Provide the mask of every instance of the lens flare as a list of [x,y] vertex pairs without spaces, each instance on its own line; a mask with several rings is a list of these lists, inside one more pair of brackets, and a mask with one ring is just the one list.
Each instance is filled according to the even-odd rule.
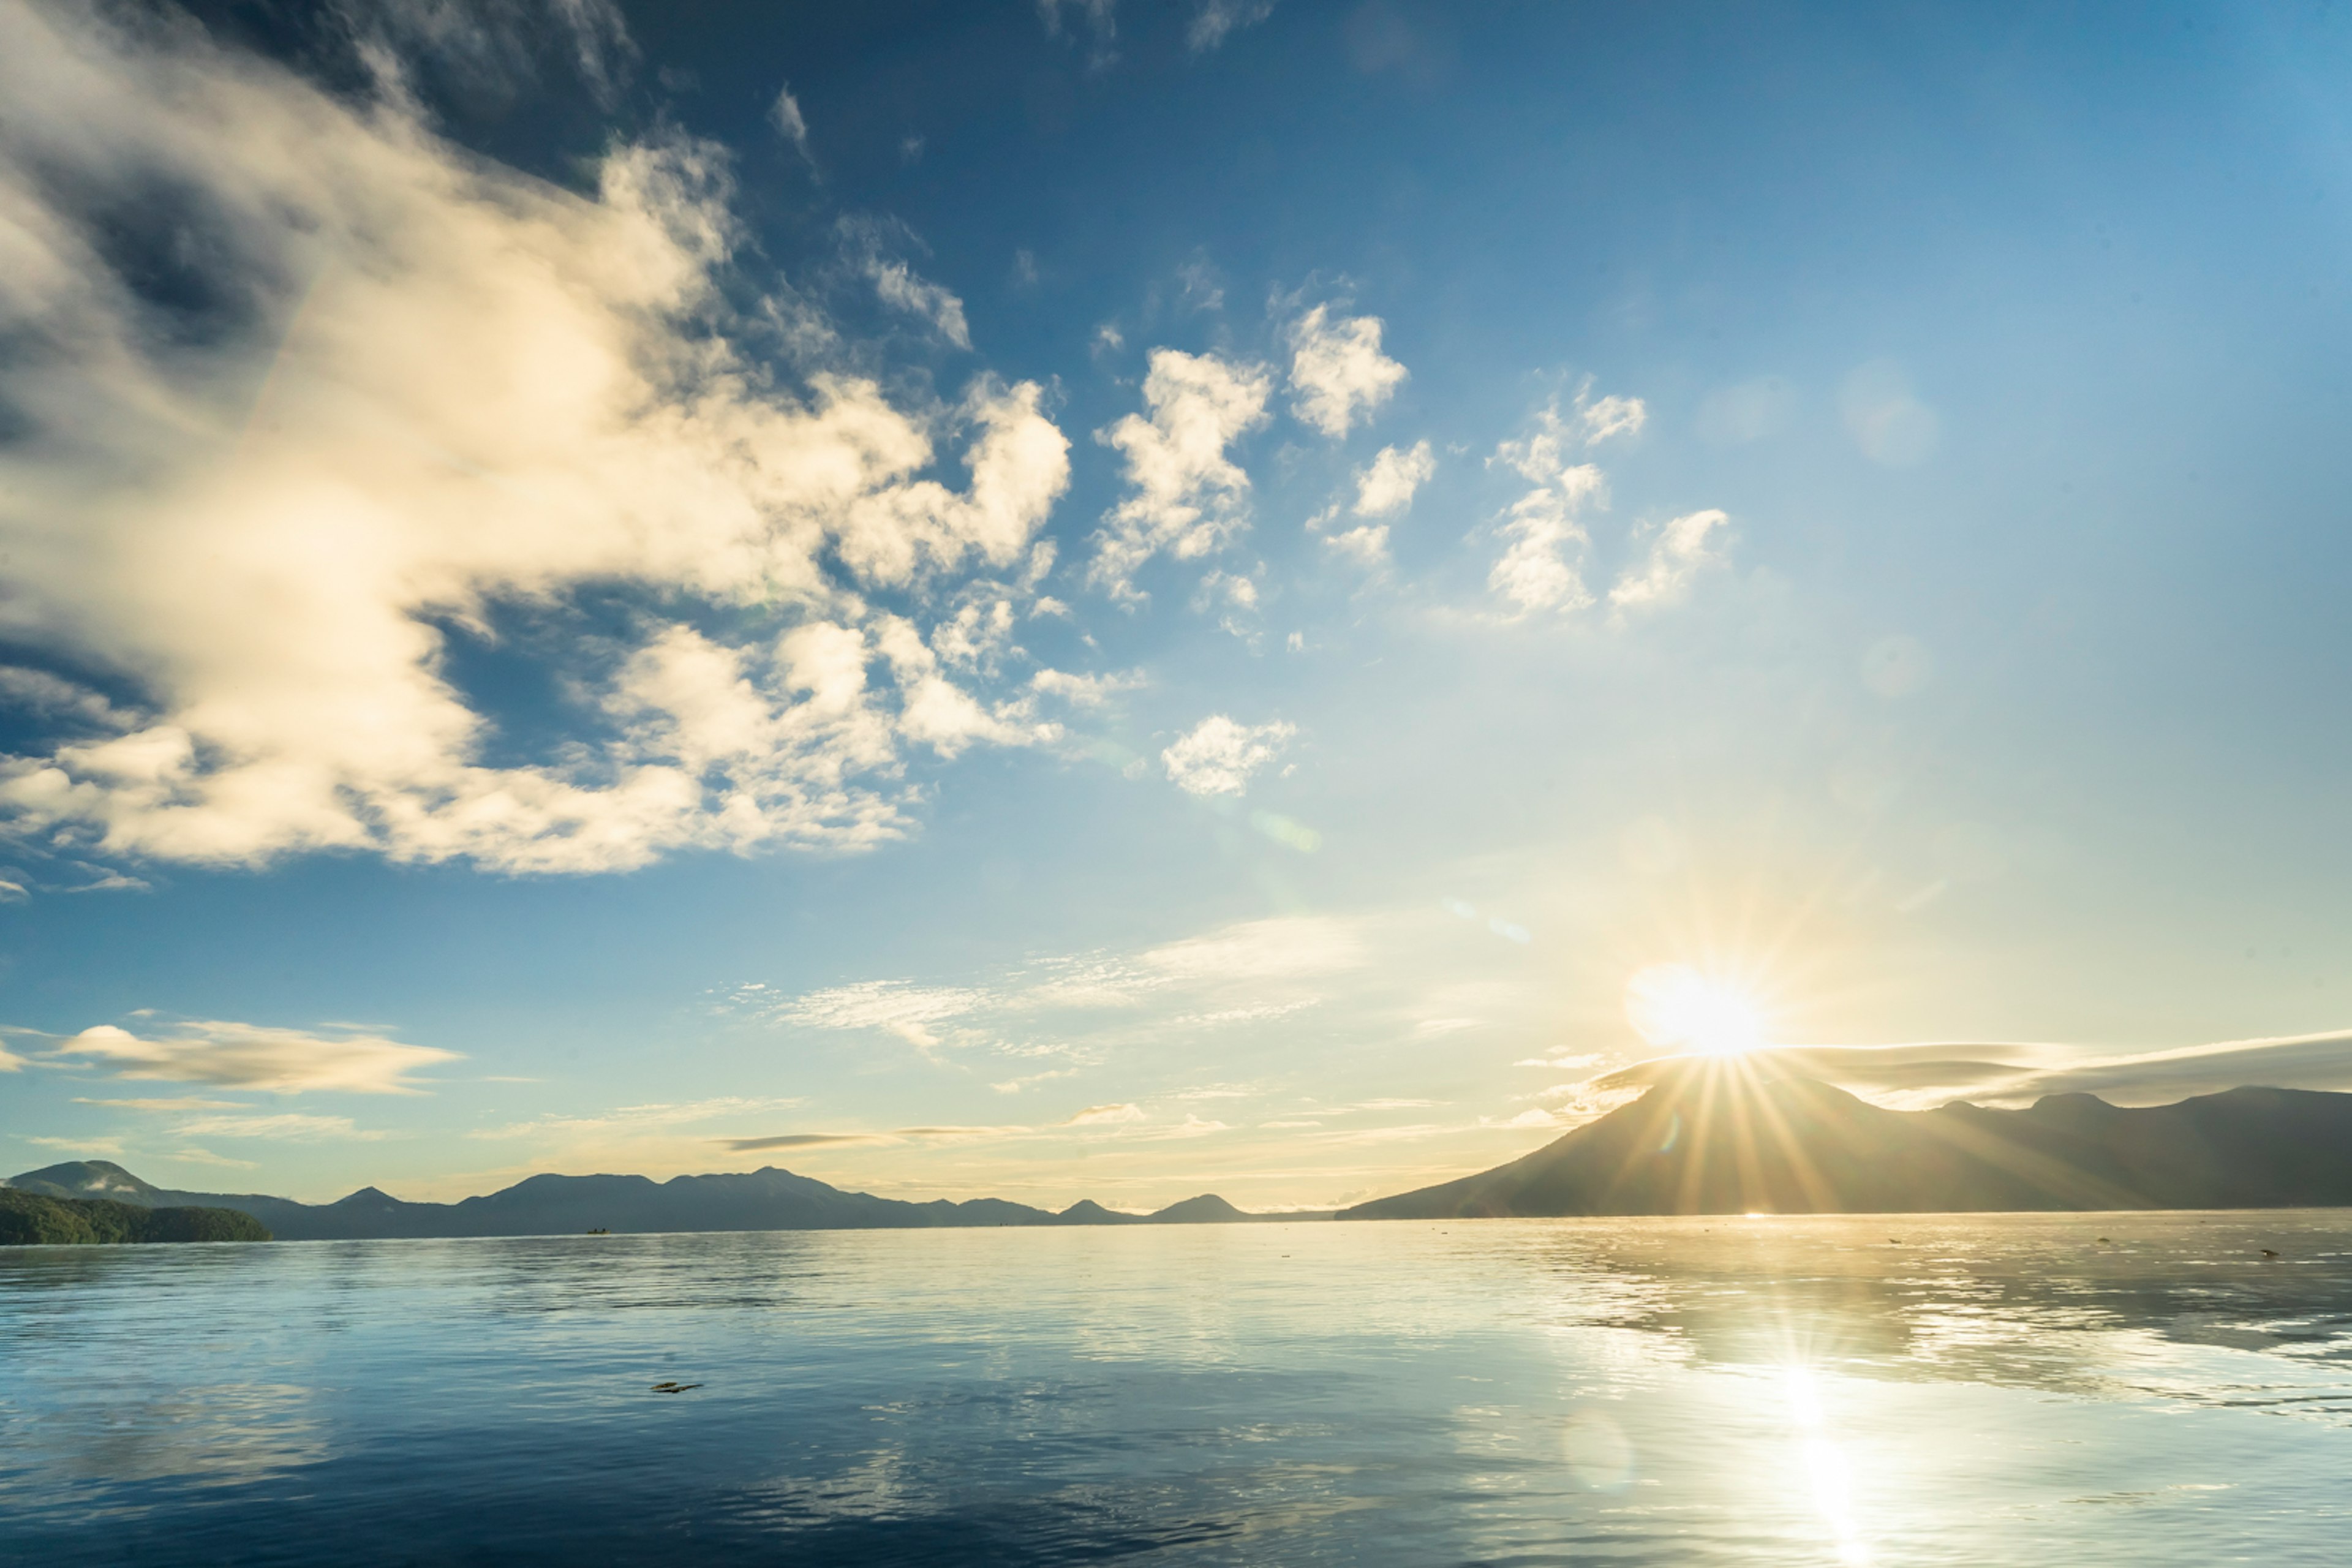
[[1731,1056],[1754,1048],[1765,1043],[1761,1011],[1746,991],[1706,975],[1686,963],[1670,963],[1649,965],[1633,973],[1625,989],[1625,1013],[1630,1023],[1652,1046],[1678,1047],[1705,1055]]

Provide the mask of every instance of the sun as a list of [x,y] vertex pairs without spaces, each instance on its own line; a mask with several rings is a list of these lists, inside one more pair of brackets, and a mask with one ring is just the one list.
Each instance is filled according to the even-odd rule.
[[1650,964],[1635,972],[1627,981],[1624,1009],[1629,1022],[1654,1046],[1681,1047],[1696,1054],[1731,1057],[1765,1044],[1762,1011],[1753,997],[1742,988],[1707,975],[1685,963]]

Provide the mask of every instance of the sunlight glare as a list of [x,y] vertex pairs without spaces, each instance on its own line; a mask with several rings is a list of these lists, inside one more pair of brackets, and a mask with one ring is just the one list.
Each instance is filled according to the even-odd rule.
[[1634,973],[1627,983],[1624,1006],[1628,1021],[1654,1046],[1679,1046],[1703,1055],[1731,1056],[1764,1044],[1762,1019],[1755,1000],[1741,989],[1705,974],[1685,963],[1652,963]]
[[1850,1473],[1844,1455],[1829,1436],[1818,1390],[1809,1369],[1792,1364],[1786,1369],[1785,1383],[1790,1421],[1801,1467],[1810,1481],[1815,1506],[1832,1535],[1839,1563],[1860,1567],[1870,1563],[1869,1550],[1860,1534],[1854,1516]]

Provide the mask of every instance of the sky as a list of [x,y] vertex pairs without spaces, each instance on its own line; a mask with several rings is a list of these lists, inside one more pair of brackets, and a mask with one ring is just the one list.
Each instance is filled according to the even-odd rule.
[[1767,1046],[1893,1106],[2084,1089],[2146,1104],[2250,1081],[2352,1090],[2352,18],[2334,5],[1428,5],[1266,0],[656,7],[584,0],[85,6],[0,3],[0,1161],[111,1158],[161,1185],[331,1199],[362,1185],[448,1200],[541,1172],[792,1170],[873,1193],[1151,1208],[1206,1190],[1259,1209],[1354,1203],[1513,1159],[1622,1100],[1662,1056]]

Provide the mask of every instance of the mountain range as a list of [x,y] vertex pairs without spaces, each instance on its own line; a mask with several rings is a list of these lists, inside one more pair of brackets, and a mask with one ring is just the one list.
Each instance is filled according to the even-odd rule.
[[[1817,1079],[1735,1059],[1683,1063],[1663,1071],[1643,1097],[1498,1168],[1339,1211],[1340,1219],[1662,1215],[2246,1208],[2352,1205],[2352,1094],[2247,1087],[2152,1108],[2121,1108],[2081,1092],[2049,1096],[2021,1110],[1957,1102],[1927,1111],[1887,1110]],[[1,1184],[45,1197],[243,1212],[285,1240],[798,1229],[1164,1225],[1324,1219],[1328,1213],[1251,1215],[1206,1194],[1149,1215],[1124,1214],[1085,1200],[1057,1213],[997,1198],[915,1203],[844,1190],[779,1168],[655,1181],[639,1175],[536,1175],[498,1192],[453,1204],[407,1203],[368,1186],[333,1204],[157,1188],[113,1163],[89,1160],[29,1171]]]
[[1987,1109],[1959,1101],[1925,1111],[1890,1111],[1809,1077],[1773,1074],[1736,1059],[1678,1064],[1642,1097],[1521,1158],[1484,1173],[1341,1210],[1341,1219],[1704,1214],[2244,1208],[2352,1205],[2352,1094],[2247,1087],[2151,1108],[2119,1108],[2084,1092],[2046,1096],[2024,1110]]
[[280,1240],[555,1235],[591,1231],[641,1232],[1244,1223],[1328,1215],[1248,1215],[1214,1194],[1201,1194],[1145,1216],[1113,1211],[1087,1199],[1057,1213],[995,1198],[913,1203],[850,1192],[772,1166],[752,1173],[680,1176],[660,1184],[640,1175],[536,1175],[498,1192],[449,1204],[404,1202],[370,1186],[332,1204],[310,1205],[268,1194],[194,1193],[156,1187],[110,1161],[64,1163],[14,1176],[6,1186],[50,1198],[110,1200],[149,1208],[195,1207],[235,1210],[253,1215]]

